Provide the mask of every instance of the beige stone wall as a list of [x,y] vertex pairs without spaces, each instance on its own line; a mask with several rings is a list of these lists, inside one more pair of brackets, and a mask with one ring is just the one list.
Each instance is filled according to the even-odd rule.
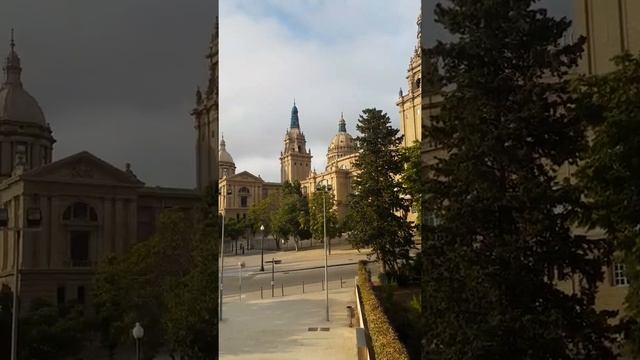
[[588,74],[602,74],[615,69],[610,59],[624,51],[628,51],[637,54],[640,50],[640,4],[637,0],[576,0],[576,18],[575,22],[577,33],[587,37],[587,44],[581,65],[581,72]]

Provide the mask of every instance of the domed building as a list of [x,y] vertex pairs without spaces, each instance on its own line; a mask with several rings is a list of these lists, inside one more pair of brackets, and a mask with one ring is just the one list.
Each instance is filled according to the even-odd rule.
[[229,219],[233,218],[239,221],[247,218],[249,209],[253,204],[265,198],[271,193],[279,190],[281,187],[281,183],[268,182],[264,181],[259,175],[257,176],[247,171],[243,171],[236,174],[236,166],[231,154],[227,151],[226,144],[224,137],[221,138],[219,149],[220,147],[218,160],[220,177],[219,182],[219,200],[218,205],[219,213]]
[[[25,310],[33,299],[40,298],[59,304],[73,301],[83,304],[92,302],[94,278],[97,263],[110,255],[123,255],[134,245],[149,238],[155,231],[160,213],[169,208],[192,209],[201,202],[202,196],[198,190],[148,186],[138,179],[129,163],[119,169],[85,150],[53,162],[53,146],[55,142],[51,128],[38,102],[24,87],[21,77],[23,69],[12,34],[9,51],[3,66],[4,77],[0,90],[0,208],[7,209],[8,225],[0,234],[0,286],[13,287],[16,268],[20,275],[18,290]],[[207,98],[197,97],[198,105],[217,103],[217,58],[210,54],[211,67],[209,84],[213,90],[206,93]],[[223,146],[223,159],[231,171],[235,172],[235,165]],[[210,50],[212,54],[217,50],[215,31]],[[217,172],[217,155],[210,159]],[[197,159],[205,159],[207,149]],[[33,218],[40,218],[39,223],[33,223]]]
[[233,159],[226,149],[226,143],[222,135],[219,148],[219,173],[220,179],[234,175],[236,170],[236,167]]
[[317,183],[327,183],[332,185],[336,203],[336,209],[338,217],[341,221],[346,216],[348,209],[348,198],[352,189],[352,180],[356,173],[353,164],[357,157],[357,151],[354,139],[347,131],[346,124],[343,114],[341,114],[338,124],[338,132],[335,134],[328,147],[326,167],[324,172],[318,173],[314,170],[310,172],[309,176],[301,181],[302,192],[309,195],[314,193]]
[[52,135],[52,130],[46,121],[42,110],[36,99],[24,88],[21,79],[22,70],[21,61],[15,49],[15,43],[12,36],[9,53],[6,58],[3,68],[4,74],[4,81],[0,88],[0,181],[12,176],[17,166],[22,167],[27,170],[51,163],[53,147],[55,140]]

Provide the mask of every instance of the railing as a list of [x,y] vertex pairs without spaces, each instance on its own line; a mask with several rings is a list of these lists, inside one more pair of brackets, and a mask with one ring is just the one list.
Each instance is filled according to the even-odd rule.
[[[277,297],[291,296],[323,291],[325,290],[325,285],[324,280],[314,282],[309,282],[301,281],[297,283],[283,281],[274,283],[273,290],[271,286],[246,286],[243,282],[241,295],[244,300],[253,300]],[[225,281],[225,292],[224,297],[226,302],[233,301],[239,301],[240,294],[238,285],[228,285]],[[350,281],[341,278],[329,281],[329,290],[333,290],[345,288],[353,286]]]

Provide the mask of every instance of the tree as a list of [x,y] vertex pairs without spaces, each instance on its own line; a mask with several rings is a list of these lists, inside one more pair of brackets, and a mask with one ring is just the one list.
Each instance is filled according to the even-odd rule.
[[625,264],[625,274],[631,283],[625,301],[627,314],[635,323],[630,334],[635,357],[640,356],[640,279],[640,197],[640,162],[638,158],[640,151],[640,55],[634,57],[627,53],[613,59],[617,69],[611,73],[584,79],[578,83],[577,91],[581,100],[581,109],[594,126],[591,147],[578,172],[578,177],[589,203],[586,220],[588,225],[606,230],[608,240],[614,242],[621,256],[618,262]]
[[[609,256],[607,243],[572,235],[576,212],[582,207],[580,189],[558,178],[558,169],[565,164],[576,164],[586,147],[586,123],[575,111],[576,98],[570,94],[566,75],[578,62],[585,39],[567,45],[561,42],[571,23],[565,18],[552,18],[532,0],[486,1],[451,0],[445,5],[439,4],[435,11],[436,21],[454,36],[450,43],[439,42],[428,54],[440,65],[442,85],[446,89],[440,115],[433,118],[425,133],[441,152],[427,168],[425,212],[432,221],[423,224],[424,271],[423,275],[424,359],[615,359],[610,345],[615,342],[608,320],[614,314],[594,309],[595,294]],[[579,281],[579,291],[568,293],[555,286],[557,282],[568,279]]]
[[311,234],[309,227],[309,208],[307,199],[302,193],[300,183],[296,181],[295,183],[285,182],[283,185],[283,189],[278,209],[273,214],[271,221],[274,233],[283,239],[293,238],[294,244],[297,252],[300,240],[306,239],[310,238]]
[[[165,319],[173,315],[173,311],[180,311],[170,306],[177,286],[197,286],[186,281],[194,271],[195,261],[199,248],[197,240],[199,230],[207,223],[204,219],[217,225],[217,215],[212,214],[211,208],[203,206],[199,211],[165,210],[160,216],[156,233],[149,239],[136,245],[125,255],[119,258],[111,257],[100,264],[96,277],[95,301],[104,345],[111,351],[121,344],[130,342],[130,330],[137,321],[145,327],[145,358],[151,359],[167,343],[171,345],[177,343],[171,338],[176,332],[169,333]],[[209,229],[209,240],[215,243],[219,240],[218,231]],[[217,287],[214,283],[208,285],[206,291],[216,295]],[[217,257],[212,257],[210,261],[217,263]]]
[[243,219],[237,220],[234,218],[230,218],[232,219],[227,220],[225,224],[225,239],[229,239],[235,241],[235,250],[237,255],[237,240],[246,232],[247,226],[246,220]]
[[406,193],[404,186],[398,178],[404,167],[404,160],[399,149],[402,139],[398,134],[399,130],[391,127],[388,115],[377,109],[365,109],[359,118],[357,129],[361,135],[355,139],[360,153],[353,166],[359,171],[353,181],[354,191],[350,199],[349,228],[348,240],[357,248],[370,247],[381,263],[384,271],[391,278],[398,278],[410,261],[410,250],[413,246],[412,233],[412,226],[405,217],[409,210],[409,202],[403,197]]
[[279,240],[277,236],[274,232],[272,223],[273,217],[280,205],[281,195],[277,192],[272,192],[265,198],[253,204],[249,209],[247,220],[248,222],[248,226],[253,235],[259,232],[260,226],[265,226],[264,234],[260,234],[261,236],[269,234],[273,236],[277,250],[280,249]]
[[335,196],[333,193],[325,194],[321,192],[313,192],[309,200],[310,224],[310,228],[313,238],[322,241],[324,236],[323,197],[326,197],[325,201],[326,203],[326,224],[327,238],[331,239],[339,236],[339,226],[336,212],[334,208],[335,200]]
[[82,306],[71,304],[57,306],[41,299],[34,299],[31,304],[29,311],[25,314],[20,316],[19,341],[19,358],[26,360],[60,360],[69,358],[81,352],[88,338],[86,333],[90,327],[90,323],[83,310]]

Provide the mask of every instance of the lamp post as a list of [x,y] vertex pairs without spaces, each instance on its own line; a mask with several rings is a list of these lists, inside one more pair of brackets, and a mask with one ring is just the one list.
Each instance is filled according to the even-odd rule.
[[261,258],[260,271],[263,272],[264,270],[264,250],[263,243],[265,234],[264,233],[264,225],[262,225],[261,224],[260,229],[262,233],[261,244]]
[[141,359],[141,352],[140,343],[144,335],[144,330],[142,326],[141,326],[139,322],[136,322],[135,326],[132,330],[132,334],[136,342],[136,359],[139,360]]
[[23,229],[20,225],[18,220],[13,222],[18,226],[8,227],[9,219],[8,209],[4,208],[0,208],[0,228],[4,228],[7,230],[11,230],[15,231],[14,253],[14,278],[12,306],[11,360],[17,360],[18,332],[19,308],[19,296],[20,274],[20,242],[23,230],[28,230],[37,231],[40,229],[29,229],[35,227],[39,227],[41,222],[41,212],[39,208],[26,208],[26,222],[27,228]]
[[[221,240],[220,259],[219,294],[219,320],[222,320],[223,296],[223,283],[224,261],[224,239],[225,217],[225,211],[222,212]],[[222,203],[223,211],[225,207],[226,209],[226,200],[224,197]],[[226,192],[227,196],[232,194],[231,190],[227,190]]]
[[326,306],[326,320],[329,321],[329,302],[328,289],[329,285],[328,280],[328,269],[327,246],[326,223],[326,194],[332,190],[331,184],[326,184],[318,183],[315,190],[323,193],[323,220],[324,256],[325,260],[324,273],[325,288]]

